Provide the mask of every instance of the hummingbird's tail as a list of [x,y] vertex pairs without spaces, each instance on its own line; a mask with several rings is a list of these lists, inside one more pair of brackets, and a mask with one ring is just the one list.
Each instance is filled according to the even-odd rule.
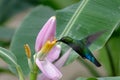
[[94,57],[94,61],[91,61],[98,67],[102,66],[101,65]]
[[89,54],[90,55],[86,55],[86,58],[96,65],[98,67],[102,66],[101,65],[94,56]]

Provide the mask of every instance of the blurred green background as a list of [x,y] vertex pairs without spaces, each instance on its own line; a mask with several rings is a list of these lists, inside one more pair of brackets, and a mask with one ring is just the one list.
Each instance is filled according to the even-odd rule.
[[[25,16],[35,7],[39,5],[44,5],[50,7],[54,10],[59,10],[75,3],[79,2],[81,0],[0,0],[0,46],[5,48],[9,49],[10,44],[13,36],[15,32],[17,27],[18,27]],[[64,79],[61,80],[72,80],[76,77],[82,76],[84,77],[109,76],[120,76],[120,46],[119,48],[120,42],[119,44],[120,38],[120,25],[118,25],[118,26],[107,43],[106,44],[100,51],[96,52],[97,53],[101,53],[97,55],[99,60],[103,63],[106,70],[104,70],[104,68],[97,69],[98,71],[99,72],[94,71],[95,69],[90,68],[92,67],[87,68],[84,66],[88,66],[85,62],[84,64],[84,60],[77,60],[73,62],[73,63],[68,66],[66,66],[61,69],[63,74],[64,75],[68,75],[62,78]],[[9,77],[9,80],[17,80],[17,79],[9,70],[6,63],[0,59],[0,80],[8,80]],[[8,78],[5,77],[8,76]],[[72,70],[72,74],[71,72]],[[69,73],[71,74],[68,74]],[[79,74],[80,73],[82,74]],[[73,76],[74,75],[76,76]]]

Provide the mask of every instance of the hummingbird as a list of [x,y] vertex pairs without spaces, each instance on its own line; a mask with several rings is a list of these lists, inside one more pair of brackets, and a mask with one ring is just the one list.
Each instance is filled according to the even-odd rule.
[[58,39],[58,42],[62,42],[68,45],[69,46],[76,52],[84,59],[88,59],[90,61],[98,67],[102,66],[101,65],[94,56],[90,50],[89,47],[97,38],[105,32],[106,31],[101,31],[99,32],[98,32],[94,34],[88,36],[83,39],[79,40],[74,39],[68,36],[66,36],[62,37],[59,41]]

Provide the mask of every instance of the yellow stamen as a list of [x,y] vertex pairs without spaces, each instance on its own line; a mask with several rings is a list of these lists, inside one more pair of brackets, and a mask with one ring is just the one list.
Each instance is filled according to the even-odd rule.
[[28,44],[25,44],[24,46],[26,54],[28,58],[31,58],[31,52],[30,48]]
[[43,60],[46,56],[56,43],[57,40],[56,39],[51,42],[49,41],[46,42],[38,53],[38,56],[40,60]]

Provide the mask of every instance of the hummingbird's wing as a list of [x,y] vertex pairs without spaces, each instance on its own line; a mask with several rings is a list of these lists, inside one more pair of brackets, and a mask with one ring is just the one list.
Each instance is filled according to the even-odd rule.
[[73,50],[75,50],[82,58],[87,59],[93,63],[98,67],[102,66],[101,65],[97,60],[89,49],[88,46],[86,46],[83,42],[77,41],[76,40],[76,44],[75,42],[73,46],[72,45]]
[[104,31],[97,32],[91,35],[90,35],[80,41],[83,41],[86,45],[87,46],[89,47],[97,38],[98,40],[98,36],[99,37],[108,30],[102,30]]

